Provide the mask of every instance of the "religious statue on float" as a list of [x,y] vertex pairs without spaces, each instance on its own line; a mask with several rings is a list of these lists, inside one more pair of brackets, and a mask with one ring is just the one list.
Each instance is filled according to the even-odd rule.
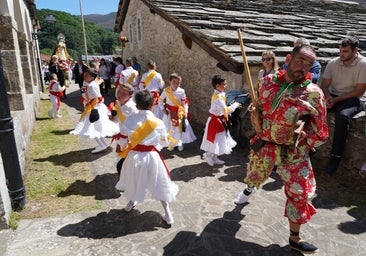
[[72,72],[71,68],[72,62],[73,61],[68,52],[66,46],[65,39],[65,35],[61,33],[57,35],[57,38],[58,42],[56,46],[52,55],[53,56],[58,56],[59,68],[63,71],[64,75],[65,84],[68,85],[71,83],[72,76]]
[[72,59],[67,51],[65,40],[65,38],[64,34],[60,33],[57,37],[58,42],[56,46],[52,55],[57,55],[60,61],[66,61],[70,59]]

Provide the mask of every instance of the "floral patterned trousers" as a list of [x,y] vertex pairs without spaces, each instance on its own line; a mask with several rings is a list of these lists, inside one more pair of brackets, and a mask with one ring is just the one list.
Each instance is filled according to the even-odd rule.
[[294,162],[290,162],[286,159],[282,160],[279,156],[280,147],[278,145],[275,150],[271,152],[271,156],[278,155],[275,158],[265,157],[267,155],[262,151],[271,150],[265,146],[258,152],[251,151],[247,171],[247,175],[244,180],[250,188],[254,186],[258,188],[267,180],[275,166],[278,166],[276,171],[280,177],[284,186],[284,191],[287,198],[284,214],[292,223],[303,224],[309,221],[316,212],[315,207],[311,204],[310,200],[315,195],[316,183],[313,170],[308,155],[305,156],[302,160]]

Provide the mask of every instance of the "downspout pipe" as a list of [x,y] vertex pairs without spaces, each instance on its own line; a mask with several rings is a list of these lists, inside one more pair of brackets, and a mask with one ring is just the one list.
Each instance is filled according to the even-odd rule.
[[24,189],[22,174],[19,161],[15,138],[14,133],[14,129],[13,120],[10,113],[10,109],[7,95],[6,86],[6,81],[4,75],[4,69],[3,71],[1,52],[0,53],[0,148],[6,180],[6,182],[13,211],[17,211],[22,210],[25,206],[26,196],[25,187]]

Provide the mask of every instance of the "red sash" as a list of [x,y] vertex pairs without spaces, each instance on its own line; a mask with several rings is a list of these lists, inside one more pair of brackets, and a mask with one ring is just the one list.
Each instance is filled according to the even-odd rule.
[[63,98],[63,92],[59,91],[52,91],[53,87],[56,83],[56,81],[51,81],[51,83],[49,87],[49,93],[52,95],[56,96],[58,98],[57,105],[59,110],[61,104],[60,102],[61,102],[60,100],[62,96]]
[[122,133],[117,133],[119,134],[116,134],[112,136],[112,141],[111,142],[112,144],[114,140],[125,139],[129,138],[128,137],[124,135],[120,134]]
[[215,141],[215,137],[217,133],[223,132],[225,130],[224,125],[221,120],[225,117],[223,116],[216,116],[212,114],[210,114],[211,119],[208,125],[207,138],[207,140],[213,143]]
[[168,104],[165,104],[166,107],[170,114],[170,117],[172,126],[179,126],[178,113],[178,108],[177,106],[173,106]]
[[155,147],[156,146],[148,145],[143,145],[139,144],[130,150],[132,150],[141,152],[145,152],[154,151],[158,153],[165,167],[167,173],[170,178],[170,172],[161,154]]
[[154,102],[153,105],[157,105],[159,100],[160,94],[160,92],[156,91],[151,91],[151,93],[152,93],[154,98]]

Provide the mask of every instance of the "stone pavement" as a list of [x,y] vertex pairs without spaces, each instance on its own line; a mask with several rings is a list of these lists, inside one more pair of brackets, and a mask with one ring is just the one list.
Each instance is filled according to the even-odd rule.
[[[170,227],[161,220],[162,207],[160,203],[147,198],[143,203],[139,204],[129,214],[121,210],[127,202],[123,195],[116,192],[113,187],[118,178],[114,168],[115,156],[112,150],[96,155],[88,154],[97,145],[92,139],[80,139],[80,147],[88,156],[90,170],[95,178],[93,182],[101,188],[94,198],[101,200],[103,205],[102,210],[77,213],[70,215],[20,221],[17,231],[6,230],[0,231],[0,255],[13,256],[98,255],[219,255],[246,255],[250,256],[267,255],[303,255],[291,250],[287,244],[289,235],[287,220],[283,215],[285,201],[280,182],[275,175],[252,197],[246,206],[238,206],[233,203],[233,199],[244,186],[242,181],[245,175],[245,165],[247,158],[237,151],[221,158],[227,161],[225,165],[212,168],[201,158],[200,139],[186,147],[183,152],[176,151],[170,152],[163,150],[163,154],[170,169],[172,179],[181,188],[176,201],[171,206],[176,222]],[[303,238],[316,244],[320,250],[316,255],[339,256],[348,255],[357,256],[366,255],[366,220],[352,216],[352,210],[328,202],[324,198],[316,197],[314,203],[318,211],[310,223],[303,225],[301,234]],[[68,108],[68,113],[76,124],[81,112],[78,101],[79,94],[74,84],[63,106]],[[200,138],[202,130],[198,129],[197,134]]]

